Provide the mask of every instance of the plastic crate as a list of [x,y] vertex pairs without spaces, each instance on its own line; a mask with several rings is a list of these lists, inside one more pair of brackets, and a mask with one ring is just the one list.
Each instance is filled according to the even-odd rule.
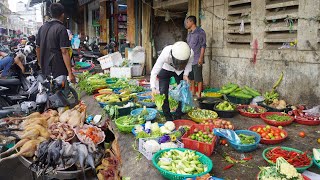
[[134,64],[136,65],[132,65],[132,75],[133,77],[142,76],[144,68],[144,64]]
[[[152,160],[154,154],[156,154],[156,152],[154,153],[146,151],[146,149],[144,147],[145,142],[149,140],[154,140],[158,142],[159,140],[159,138],[140,138],[139,141],[139,152],[145,156],[148,160]],[[174,143],[177,145],[177,148],[184,148],[184,144],[178,140]],[[161,150],[163,150],[162,148]]]
[[110,77],[115,78],[131,78],[132,76],[132,67],[111,67],[110,70]]
[[97,59],[100,63],[101,67],[101,69],[106,69],[110,68],[114,66],[118,66],[122,64],[123,60],[123,59],[120,53],[118,52],[114,52],[116,53],[109,54],[101,57]]
[[206,143],[197,141],[191,139],[187,137],[192,134],[193,134],[195,128],[199,128],[198,129],[203,131],[207,130],[207,127],[212,133],[212,129],[210,129],[210,127],[206,125],[205,125],[196,124],[191,126],[190,130],[185,133],[182,137],[182,141],[184,144],[185,148],[195,150],[200,152],[208,156],[210,156],[214,150],[215,146],[217,142],[217,138],[215,135],[214,137],[211,144]]
[[250,104],[253,98],[240,98],[232,96],[226,95],[228,96],[226,96],[229,101],[235,104],[243,104],[247,105]]

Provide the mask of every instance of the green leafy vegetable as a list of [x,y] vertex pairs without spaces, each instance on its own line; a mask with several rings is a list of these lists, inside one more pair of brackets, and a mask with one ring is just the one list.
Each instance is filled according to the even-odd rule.
[[160,95],[161,94],[157,94],[154,96],[156,107],[157,105],[157,109],[160,110],[162,109],[162,105],[163,105],[165,99],[165,95],[164,94]]

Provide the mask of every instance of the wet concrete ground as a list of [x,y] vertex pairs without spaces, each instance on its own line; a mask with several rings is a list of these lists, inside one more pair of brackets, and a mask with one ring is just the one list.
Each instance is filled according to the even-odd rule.
[[[222,170],[228,164],[221,155],[225,152],[229,154],[236,159],[240,159],[241,153],[236,152],[232,147],[217,145],[215,151],[210,157],[212,159],[214,166],[211,173],[218,177],[232,180],[236,179],[241,180],[254,180],[259,171],[259,166],[265,166],[267,165],[262,156],[262,151],[266,148],[272,145],[260,145],[258,149],[253,152],[243,154],[246,156],[252,155],[253,159],[242,165],[238,164],[228,170]],[[136,159],[139,154],[132,146],[135,139],[132,134],[122,134],[117,131],[114,123],[112,123],[116,134],[118,136],[122,159],[122,175],[125,177],[129,177],[133,180],[160,180],[164,179],[157,170],[153,167],[152,162],[147,160],[143,155],[139,160]],[[308,151],[309,154],[312,154],[312,148],[315,147],[320,148],[320,144],[317,143],[317,139],[320,138],[320,134],[315,132],[320,130],[320,126],[307,126],[294,123],[283,128],[288,131],[288,137],[284,142],[278,145],[295,148],[304,151]],[[0,180],[31,180],[32,176],[30,171],[20,163],[19,159],[12,159],[4,162],[0,164]],[[228,119],[234,124],[236,129],[246,129],[252,125],[265,124],[261,118],[249,118],[238,115],[233,118]],[[88,114],[101,114],[104,112],[95,101],[92,96],[83,96],[82,99],[88,105]],[[320,174],[320,170],[315,165],[307,170]],[[307,137],[301,138],[297,135],[301,130],[305,131]],[[87,179],[95,179],[93,177]]]

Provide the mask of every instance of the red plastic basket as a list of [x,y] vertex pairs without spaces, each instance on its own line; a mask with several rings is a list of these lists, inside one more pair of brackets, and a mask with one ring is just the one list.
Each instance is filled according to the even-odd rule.
[[[260,118],[264,120],[264,122],[270,125],[277,126],[285,126],[289,125],[294,121],[294,117],[288,115],[284,113],[278,112],[267,112],[262,114],[261,113]],[[280,121],[270,120],[266,118],[266,117],[270,115],[274,115],[274,114],[286,116],[290,117],[290,120],[286,121]]]
[[173,123],[175,124],[175,128],[176,130],[181,126],[187,126],[191,127],[193,125],[198,124],[193,121],[189,120],[174,120]]
[[253,113],[245,112],[241,109],[244,109],[248,107],[248,106],[257,108],[262,109],[264,109],[266,113],[267,110],[264,108],[260,106],[254,105],[241,105],[237,107],[238,112],[239,110],[240,115],[252,118],[259,118],[261,114],[264,114],[262,113]]
[[[197,141],[191,139],[187,137],[192,134],[193,134],[194,129],[197,128],[202,131],[207,130],[205,129],[210,127],[207,127],[209,126],[196,124],[191,126],[190,130],[185,133],[182,137],[182,141],[184,145],[184,148],[195,150],[200,152],[208,156],[210,156],[212,153],[215,147],[217,141],[217,137],[215,135],[214,137],[211,144],[206,143]],[[211,128],[210,131],[212,130]]]
[[307,120],[309,119],[300,116],[296,116],[295,118],[295,122],[299,124],[307,125],[311,126],[315,126],[320,124],[320,120],[315,120],[317,121],[311,120]]
[[[285,137],[280,139],[275,140],[269,139],[265,139],[261,137],[260,143],[265,144],[269,144],[269,145],[273,144],[277,144],[282,142],[287,138],[288,134],[285,130],[281,129],[282,132],[284,133]],[[266,126],[264,125],[255,125],[250,127],[247,129],[253,131],[254,128],[258,128],[260,127],[262,128]],[[279,129],[280,130],[279,128],[272,126],[271,125],[271,129],[275,130]]]

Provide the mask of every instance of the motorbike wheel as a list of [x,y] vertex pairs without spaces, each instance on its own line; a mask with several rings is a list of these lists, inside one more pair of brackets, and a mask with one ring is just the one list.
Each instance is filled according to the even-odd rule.
[[79,104],[79,99],[78,94],[74,88],[70,87],[70,92],[68,96],[68,100],[70,104],[70,108],[72,108],[78,104]]
[[0,97],[0,109],[2,109],[4,107],[10,106],[10,104],[2,97]]

